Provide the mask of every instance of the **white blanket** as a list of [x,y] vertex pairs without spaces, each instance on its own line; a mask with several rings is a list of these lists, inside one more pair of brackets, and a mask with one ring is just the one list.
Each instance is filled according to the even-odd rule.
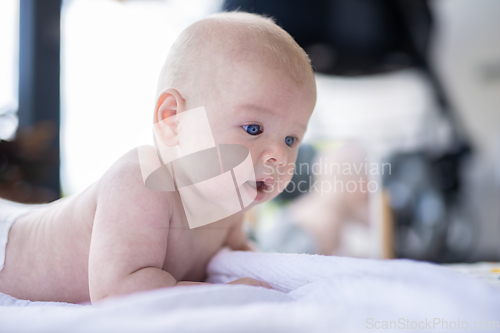
[[[35,302],[22,301],[0,294],[0,332],[263,332],[358,332],[389,328],[411,332],[447,328],[454,332],[457,325],[470,330],[476,325],[495,325],[494,321],[500,322],[500,290],[481,282],[439,266],[403,260],[388,261],[305,255],[238,252],[223,250],[208,265],[209,281],[216,283],[226,282],[246,276],[269,282],[274,290],[248,286],[223,285],[183,287],[139,293],[106,301],[97,306],[70,305],[63,303]],[[500,332],[495,328],[491,328],[491,332]]]

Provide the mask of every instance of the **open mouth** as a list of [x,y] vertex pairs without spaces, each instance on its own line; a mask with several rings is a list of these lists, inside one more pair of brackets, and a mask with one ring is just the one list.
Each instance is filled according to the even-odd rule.
[[264,192],[269,190],[270,186],[269,186],[264,182],[266,181],[247,181],[246,184],[259,192]]
[[268,187],[265,183],[264,181],[257,181],[256,183],[256,187],[257,191],[265,191]]
[[[254,180],[249,180],[244,184],[247,184],[247,190],[249,195],[256,201],[261,201],[266,195],[266,193],[272,192],[272,187],[274,183],[273,179],[266,178],[266,179],[256,181]],[[255,196],[255,198],[252,197]]]

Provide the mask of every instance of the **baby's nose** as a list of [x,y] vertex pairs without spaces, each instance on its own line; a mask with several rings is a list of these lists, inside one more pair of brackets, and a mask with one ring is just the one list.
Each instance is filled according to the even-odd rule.
[[265,164],[276,166],[282,166],[286,165],[287,159],[287,153],[286,149],[283,144],[277,143],[273,144],[270,144],[267,148],[264,153],[263,159]]

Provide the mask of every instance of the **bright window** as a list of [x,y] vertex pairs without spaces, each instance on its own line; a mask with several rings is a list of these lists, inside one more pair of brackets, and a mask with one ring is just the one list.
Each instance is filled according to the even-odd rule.
[[66,0],[63,5],[61,50],[62,54],[61,93],[62,99],[61,140],[62,186],[64,195],[79,192],[100,178],[107,169],[122,155],[136,146],[150,142],[152,118],[158,74],[171,45],[180,32],[192,23],[219,9],[221,2],[217,0],[125,1],[107,0],[92,1],[83,0]]

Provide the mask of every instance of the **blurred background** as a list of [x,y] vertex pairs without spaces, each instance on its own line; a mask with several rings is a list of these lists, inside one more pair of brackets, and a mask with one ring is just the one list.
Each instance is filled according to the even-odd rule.
[[[293,185],[305,180],[306,187],[288,189],[274,201],[261,206],[247,217],[250,236],[265,251],[294,252],[381,258],[401,257],[438,262],[500,261],[500,29],[500,2],[493,0],[158,0],[3,0],[0,6],[0,196],[18,202],[48,202],[80,192],[94,182],[123,154],[138,145],[151,143],[150,130],[158,74],[171,45],[180,32],[195,21],[218,11],[239,9],[272,16],[309,54],[316,72],[318,99],[299,157]],[[327,191],[316,191],[314,181],[344,185]],[[347,187],[348,182],[371,184],[371,188]],[[314,172],[314,164],[329,166],[331,171]]]

